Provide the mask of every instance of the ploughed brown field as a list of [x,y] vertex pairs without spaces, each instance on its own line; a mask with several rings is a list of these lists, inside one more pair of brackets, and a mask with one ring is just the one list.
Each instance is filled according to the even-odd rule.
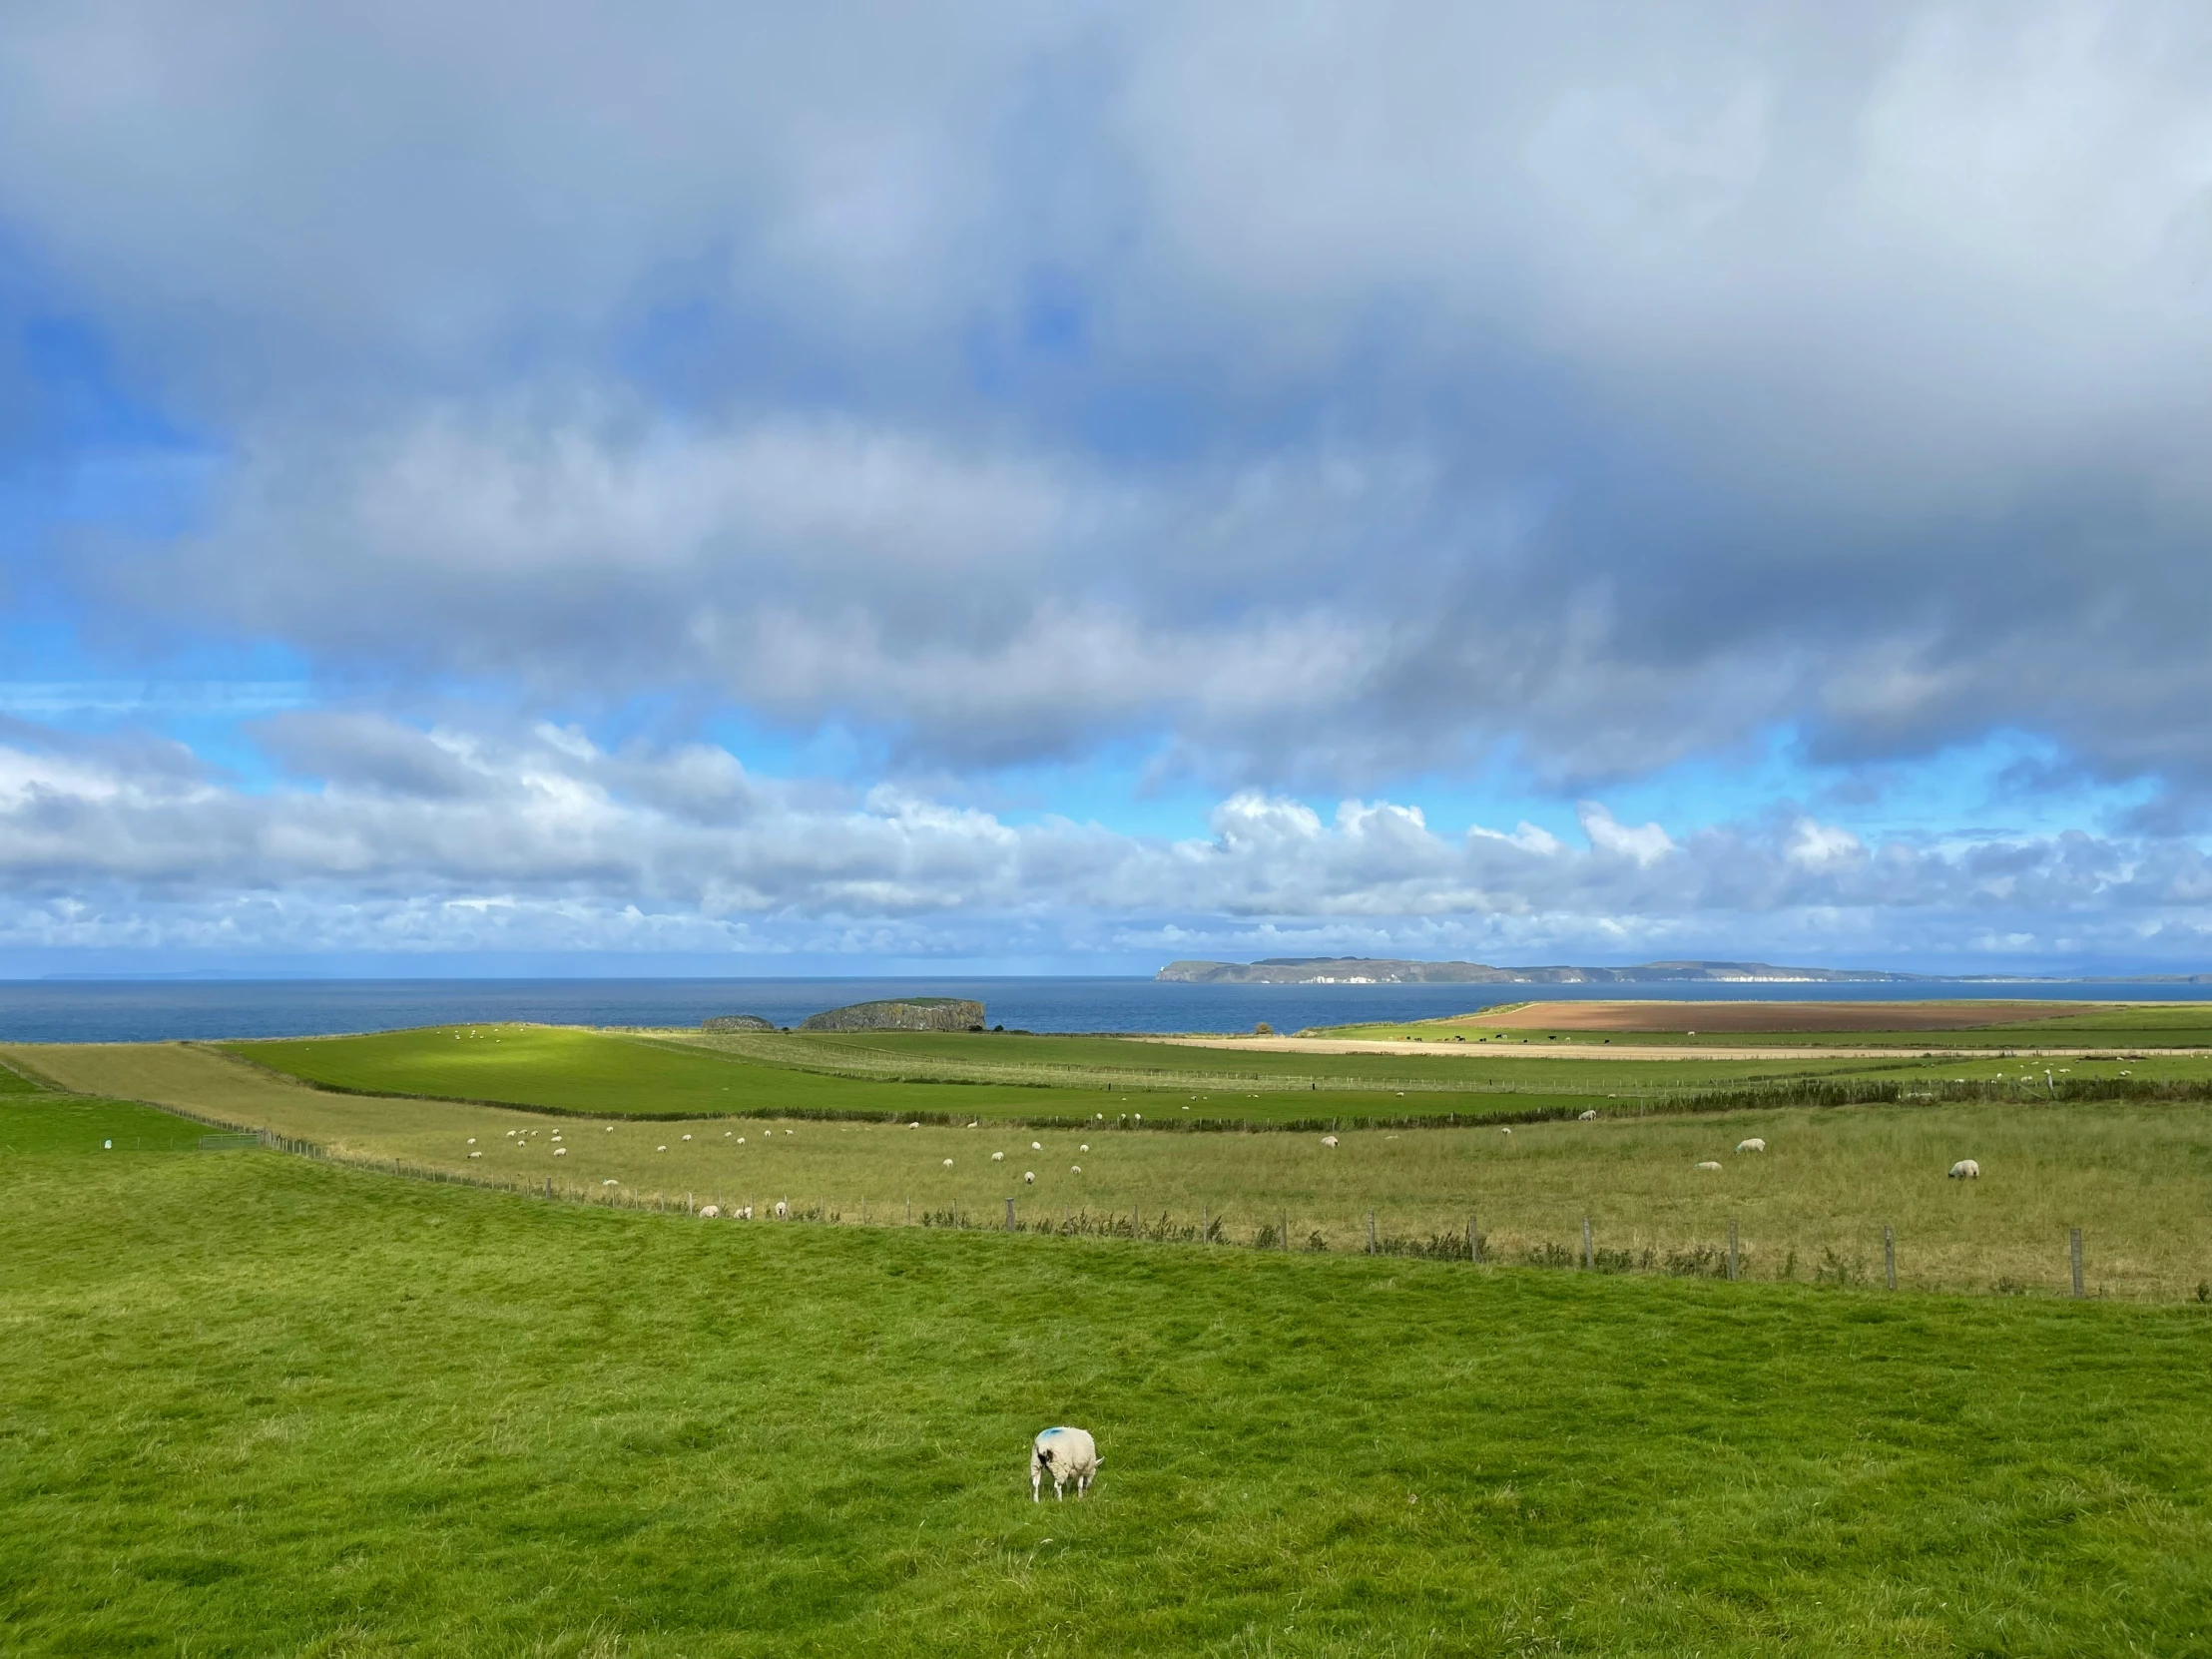
[[1909,1002],[1642,1001],[1540,1001],[1506,1011],[1467,1015],[1449,1023],[1500,1029],[1573,1030],[1631,1033],[1720,1033],[1955,1030],[2057,1018],[2095,1011],[2099,1004],[2038,1001]]

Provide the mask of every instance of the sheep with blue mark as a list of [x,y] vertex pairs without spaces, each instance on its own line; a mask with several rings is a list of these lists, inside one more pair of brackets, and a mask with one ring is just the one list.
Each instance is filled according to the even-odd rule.
[[1030,1467],[1033,1502],[1041,1500],[1041,1482],[1049,1476],[1054,1486],[1056,1501],[1064,1498],[1063,1486],[1070,1480],[1074,1481],[1079,1499],[1084,1496],[1101,1462],[1093,1436],[1087,1431],[1077,1427],[1055,1426],[1041,1431],[1034,1439]]

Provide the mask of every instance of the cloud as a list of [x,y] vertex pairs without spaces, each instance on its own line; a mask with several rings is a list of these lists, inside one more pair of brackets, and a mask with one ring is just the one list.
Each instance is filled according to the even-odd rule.
[[[2198,74],[2212,20],[2184,4],[1932,6],[1322,5],[1289,19],[1233,8],[764,7],[358,4],[193,8],[168,0],[32,0],[0,16],[0,224],[22,260],[0,310],[81,319],[135,396],[204,456],[189,523],[57,529],[30,556],[115,653],[272,648],[348,703],[268,726],[269,751],[319,787],[192,804],[197,842],[87,821],[147,880],[254,867],[593,891],[617,869],[650,897],[883,916],[995,905],[1085,905],[1096,857],[1135,904],[1226,914],[1701,914],[1728,903],[1872,907],[1991,901],[1999,848],[1925,854],[1835,829],[1762,829],[1734,869],[1702,837],[1583,812],[1587,853],[1527,830],[1446,839],[1384,799],[1501,761],[1567,802],[1784,730],[1813,764],[1862,767],[2018,732],[2078,778],[2143,787],[2134,833],[2090,848],[2178,847],[2212,803],[2205,442],[2212,433],[2212,155]],[[576,718],[595,731],[655,700],[789,734],[841,733],[879,776],[908,779],[1141,752],[1222,802],[1211,843],[1160,848],[1088,829],[1020,830],[1006,846],[902,793],[805,809],[705,745],[561,762],[551,740],[462,735]],[[2108,862],[2033,840],[2027,880],[2128,903]],[[134,427],[85,437],[85,467],[165,466]],[[471,813],[518,833],[475,861],[444,841]],[[1285,798],[1378,802],[1309,830]],[[424,710],[475,707],[426,734]]]
[[1017,938],[1026,954],[1062,961],[1205,940],[1266,951],[1287,939],[1408,952],[1631,955],[1714,939],[1769,941],[1827,957],[1883,941],[1955,952],[1967,936],[2026,934],[2015,957],[2048,960],[2060,935],[2159,956],[2202,945],[2212,916],[2212,864],[2187,843],[2065,835],[1929,846],[1860,843],[1803,818],[1689,830],[1620,826],[1600,804],[1585,804],[1586,851],[1535,832],[1438,831],[1413,805],[1350,800],[1326,817],[1305,803],[1251,792],[1221,801],[1205,835],[1147,838],[1055,817],[1028,823],[886,786],[860,794],[751,775],[728,752],[702,745],[602,749],[574,730],[414,730],[370,716],[284,716],[266,729],[295,780],[249,794],[175,754],[161,770],[123,741],[64,739],[18,727],[0,745],[0,945],[54,949],[138,940],[148,948],[785,952],[995,953]]

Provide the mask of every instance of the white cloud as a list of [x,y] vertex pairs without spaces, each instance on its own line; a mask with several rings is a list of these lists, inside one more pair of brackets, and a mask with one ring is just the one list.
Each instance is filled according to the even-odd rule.
[[1656,822],[1633,829],[1619,825],[1603,805],[1592,802],[1578,803],[1577,816],[1594,850],[1630,859],[1640,866],[1648,866],[1678,849],[1675,842]]

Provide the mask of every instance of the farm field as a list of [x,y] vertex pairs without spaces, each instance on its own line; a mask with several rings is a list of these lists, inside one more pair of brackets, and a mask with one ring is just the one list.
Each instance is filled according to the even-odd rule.
[[[416,1183],[263,1152],[7,1153],[0,1223],[1,1626],[9,1651],[548,1654],[1603,1652],[1609,1654],[2190,1652],[2212,1640],[2212,1317],[2197,1309],[1749,1286],[969,1233],[726,1225]],[[1089,1502],[1031,1506],[1023,1468],[1028,1435],[1053,1420],[1092,1426],[1106,1459]],[[56,1101],[0,1099],[0,1145],[49,1144],[18,1120]]]
[[[1139,1113],[1262,1124],[1394,1117],[1567,1115],[1622,1099],[1666,1100],[1713,1090],[1767,1089],[1826,1079],[2019,1081],[2023,1065],[2000,1056],[1930,1061],[1917,1055],[1852,1060],[1810,1049],[1801,1057],[1692,1060],[1512,1056],[1318,1053],[1287,1039],[1276,1051],[1202,1047],[1139,1040],[877,1033],[858,1037],[775,1035],[712,1039],[518,1025],[225,1044],[222,1051],[324,1087],[519,1104],[554,1110],[647,1117],[718,1113],[849,1113],[1078,1123]],[[2212,1079],[2212,1055],[2057,1063],[2067,1077]]]
[[[1600,1266],[1715,1274],[1729,1221],[1735,1220],[1744,1275],[1755,1280],[1875,1282],[1882,1276],[1882,1228],[1894,1229],[1902,1288],[2056,1295],[2067,1286],[2066,1230],[2085,1230],[2086,1288],[2092,1296],[2190,1302],[2212,1278],[2212,1102],[1943,1101],[1518,1123],[1512,1128],[1346,1130],[1330,1149],[1317,1132],[1155,1133],[1123,1126],[1029,1130],[984,1118],[977,1127],[784,1119],[590,1120],[491,1106],[318,1092],[200,1047],[98,1045],[6,1051],[87,1093],[151,1100],[322,1146],[340,1156],[590,1199],[791,1208],[844,1224],[999,1223],[1012,1197],[1017,1224],[1196,1238],[1202,1225],[1239,1247],[1288,1232],[1295,1248],[1364,1251],[1370,1210],[1384,1249],[1458,1248],[1470,1214],[1499,1262],[1572,1261],[1587,1214]],[[1984,1167],[1980,1182],[1950,1183],[1942,1172],[1967,1155]],[[1751,1136],[1768,1140],[1768,1153],[1736,1155],[1731,1148]]]
[[1300,1035],[1348,1040],[1539,1043],[1548,1041],[1673,1047],[1693,1038],[1697,1047],[1892,1047],[1902,1049],[2134,1050],[2168,1048],[2212,1048],[2212,1002],[2105,1005],[1975,1001],[1932,1003],[1632,1000],[1531,1002],[1424,1021],[1318,1028]]

